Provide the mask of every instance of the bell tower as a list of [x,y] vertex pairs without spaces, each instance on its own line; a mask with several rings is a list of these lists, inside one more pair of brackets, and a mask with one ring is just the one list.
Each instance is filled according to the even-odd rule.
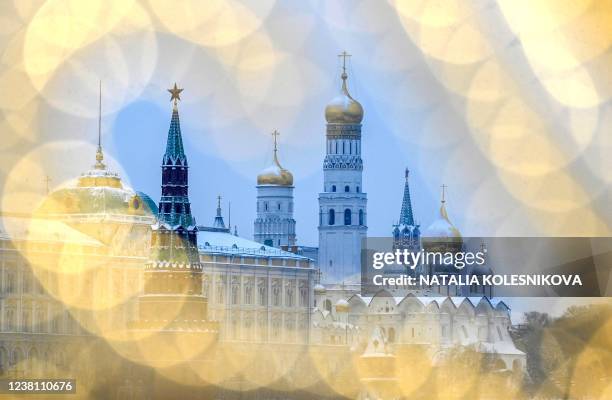
[[323,165],[324,175],[323,190],[319,195],[319,265],[322,283],[360,283],[361,243],[367,232],[367,221],[366,217],[367,195],[363,192],[362,179],[363,164],[361,156],[361,124],[364,112],[360,103],[351,96],[348,90],[346,62],[350,55],[344,52],[338,56],[342,58],[342,83],[339,94],[325,108],[326,128],[326,154]]
[[296,222],[293,216],[294,199],[293,194],[293,176],[290,171],[281,166],[278,156],[278,144],[277,139],[280,133],[275,130],[271,133],[274,139],[274,151],[272,164],[257,175],[257,203],[256,208],[257,216],[254,222],[254,240],[265,245],[291,250],[296,244]]

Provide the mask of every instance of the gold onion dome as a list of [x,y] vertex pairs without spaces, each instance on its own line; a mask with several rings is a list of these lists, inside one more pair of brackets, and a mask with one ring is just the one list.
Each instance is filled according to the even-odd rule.
[[348,91],[347,84],[347,80],[348,76],[346,72],[346,58],[350,56],[345,51],[339,56],[344,57],[343,67],[341,93],[329,102],[325,109],[325,118],[328,123],[353,124],[359,124],[362,122],[364,113],[363,108],[359,102],[353,98]]
[[335,306],[337,312],[348,312],[349,310],[349,304],[346,300],[342,299],[339,299]]
[[277,137],[279,134],[276,130],[272,134],[274,137],[274,153],[272,165],[266,168],[259,173],[257,177],[257,184],[261,185],[293,186],[293,176],[291,172],[281,166],[278,159]]
[[445,206],[445,195],[444,190],[446,186],[443,185],[442,197],[438,219],[433,222],[426,230],[424,236],[429,241],[448,240],[454,242],[460,242],[462,238],[461,234],[457,228],[453,225],[448,216]]

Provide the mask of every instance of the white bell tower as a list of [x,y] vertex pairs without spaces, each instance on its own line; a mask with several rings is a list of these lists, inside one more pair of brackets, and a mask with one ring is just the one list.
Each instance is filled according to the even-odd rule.
[[361,243],[367,233],[367,222],[366,215],[367,197],[363,190],[362,181],[363,163],[361,157],[361,124],[363,117],[363,109],[359,102],[352,98],[348,91],[347,84],[346,59],[351,56],[344,52],[339,56],[343,58],[342,75],[342,84],[340,94],[331,101],[325,109],[326,127],[326,155],[324,161],[324,179],[323,192],[319,194],[319,265],[322,283],[360,283]]
[[254,223],[254,240],[265,245],[291,250],[296,244],[295,227],[296,223],[293,217],[293,177],[290,171],[283,168],[279,163],[277,139],[279,133],[275,130],[272,134],[274,138],[274,152],[272,165],[261,172],[257,177],[257,216]]

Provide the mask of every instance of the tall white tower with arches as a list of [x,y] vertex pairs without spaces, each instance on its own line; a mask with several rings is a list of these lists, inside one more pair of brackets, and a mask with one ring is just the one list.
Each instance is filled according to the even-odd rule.
[[296,223],[293,217],[293,175],[279,164],[277,138],[279,134],[276,130],[272,134],[274,138],[274,152],[272,165],[262,171],[257,177],[257,216],[254,223],[254,240],[266,245],[282,248],[290,248],[296,245],[295,227]]
[[367,195],[363,192],[362,179],[363,163],[361,157],[361,124],[363,117],[363,109],[360,103],[350,96],[347,85],[346,59],[351,56],[344,52],[340,55],[342,59],[342,83],[340,94],[327,105],[325,110],[326,126],[326,155],[324,161],[324,179],[323,192],[319,194],[319,265],[322,283],[358,283],[360,279],[361,253],[361,243],[367,232],[366,208],[367,204]]

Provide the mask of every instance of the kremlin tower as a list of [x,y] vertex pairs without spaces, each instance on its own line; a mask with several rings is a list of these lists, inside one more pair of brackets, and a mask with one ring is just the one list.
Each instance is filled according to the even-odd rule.
[[254,223],[254,240],[265,245],[291,250],[296,245],[295,222],[293,215],[293,174],[281,166],[278,157],[278,147],[277,138],[279,134],[276,130],[272,134],[274,138],[274,152],[272,165],[263,170],[257,177],[257,216]]
[[140,299],[140,317],[139,326],[167,330],[182,329],[188,326],[190,330],[208,329],[207,312],[207,300],[202,291],[202,267],[200,263],[197,242],[197,229],[191,212],[188,194],[188,162],[183,148],[178,109],[181,90],[176,85],[170,90],[173,108],[166,149],[162,163],[162,177],[161,198],[159,205],[158,222],[152,227],[151,252],[144,271],[144,293]]
[[361,266],[361,246],[367,232],[366,217],[367,195],[363,192],[362,179],[363,163],[361,157],[361,130],[364,111],[360,103],[352,97],[348,91],[346,66],[347,52],[340,55],[343,59],[341,93],[331,101],[325,109],[326,127],[326,154],[323,165],[324,173],[323,191],[319,195],[319,267],[322,272],[322,283],[359,283]]
[[393,228],[393,249],[407,249],[413,252],[417,252],[421,249],[420,230],[420,226],[415,223],[411,201],[409,185],[409,170],[405,169],[405,183],[402,204],[398,223]]

